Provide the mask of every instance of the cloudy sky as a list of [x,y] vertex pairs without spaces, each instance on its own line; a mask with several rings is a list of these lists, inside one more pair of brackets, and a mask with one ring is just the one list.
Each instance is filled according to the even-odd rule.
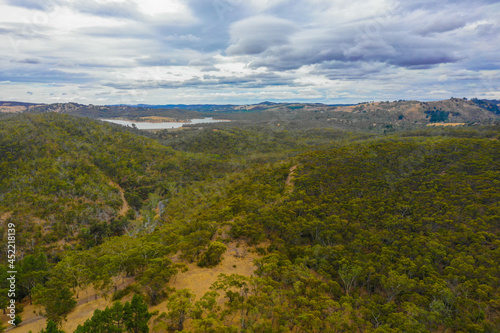
[[500,98],[500,1],[485,0],[153,0],[0,0],[0,99],[51,103],[72,101],[87,104],[147,103],[151,104],[196,103],[246,104],[267,101],[301,101],[331,103],[351,103],[363,101],[405,99],[432,100],[460,97]]

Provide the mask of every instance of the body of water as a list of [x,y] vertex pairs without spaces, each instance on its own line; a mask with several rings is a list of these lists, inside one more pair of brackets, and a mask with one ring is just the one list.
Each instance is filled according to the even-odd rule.
[[189,122],[160,122],[156,123],[148,122],[137,122],[125,120],[105,119],[100,119],[100,120],[118,124],[123,126],[127,126],[132,127],[133,123],[138,129],[145,130],[149,130],[166,129],[179,128],[186,124],[188,125],[197,124],[223,122],[230,121],[228,120],[221,120],[210,118],[204,118],[202,119],[193,119]]

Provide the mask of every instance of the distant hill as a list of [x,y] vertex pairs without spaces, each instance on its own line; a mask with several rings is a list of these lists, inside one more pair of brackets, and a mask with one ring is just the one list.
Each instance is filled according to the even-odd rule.
[[39,113],[52,112],[96,118],[118,118],[136,121],[145,121],[145,117],[162,117],[177,121],[207,117],[224,118],[248,124],[269,124],[286,128],[327,128],[370,131],[377,133],[420,127],[432,124],[464,125],[487,124],[500,120],[500,109],[496,100],[462,99],[452,98],[448,100],[427,102],[413,101],[373,102],[361,103],[353,105],[330,105],[318,103],[284,103],[264,102],[256,104],[242,105],[217,105],[213,104],[201,105],[178,105],[174,104],[156,105],[86,105],[75,103],[36,104],[16,102],[0,102],[0,109],[3,113],[12,112],[22,112]]
[[22,102],[4,101],[0,101],[0,106],[23,106],[27,107],[31,106],[40,105],[40,103],[30,103]]
[[356,113],[364,113],[383,116],[384,115],[394,123],[425,123],[442,122],[459,123],[474,122],[497,119],[498,117],[490,111],[471,101],[453,98],[448,100],[430,102],[408,101],[382,102],[370,103],[350,107],[336,108],[340,111],[346,111]]
[[15,113],[28,111],[32,108],[39,105],[41,104],[29,103],[22,102],[4,101],[0,101],[0,113]]
[[202,112],[231,112],[236,105],[228,105],[206,104],[195,104],[191,105],[183,104],[175,104],[157,105],[141,104],[136,105],[129,105],[132,107],[137,107],[153,109],[179,109],[195,111]]
[[500,105],[500,100],[489,100],[485,99],[484,101],[486,101],[493,104]]
[[265,101],[257,104],[243,105],[236,105],[228,104],[224,105],[218,104],[194,104],[192,105],[182,104],[150,105],[148,104],[128,105],[134,107],[138,107],[155,109],[164,108],[169,109],[173,109],[194,110],[200,112],[237,112],[241,110],[255,110],[258,108],[263,109],[267,109],[279,106],[291,106],[292,108],[296,105],[301,105],[305,106],[307,105],[314,106],[312,105],[321,106],[342,106],[353,105],[351,104],[338,104],[328,105],[320,103],[278,103]]
[[499,106],[500,104],[500,100],[486,100],[472,99],[471,101],[478,106],[491,112],[497,115],[500,115],[500,110]]
[[156,116],[167,117],[179,120],[184,120],[194,118],[201,118],[205,116],[196,111],[184,110],[177,108],[161,108],[155,109],[144,107],[135,107],[124,105],[114,105],[109,106],[103,105],[86,105],[75,103],[55,103],[57,104],[52,104],[37,106],[30,109],[29,111],[38,113],[51,112],[82,116],[93,118],[116,118],[118,117],[130,119],[135,119],[146,116]]

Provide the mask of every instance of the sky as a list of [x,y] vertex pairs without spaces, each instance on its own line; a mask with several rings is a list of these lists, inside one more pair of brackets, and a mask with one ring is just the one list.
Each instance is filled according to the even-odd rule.
[[0,100],[44,103],[75,102],[85,104],[249,104],[265,101],[284,102],[353,103],[368,101],[405,100],[438,100],[453,97],[500,99],[500,1],[482,0],[250,0],[0,0]]

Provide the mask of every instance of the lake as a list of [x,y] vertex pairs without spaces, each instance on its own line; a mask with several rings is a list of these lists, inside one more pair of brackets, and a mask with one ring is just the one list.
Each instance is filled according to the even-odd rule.
[[115,124],[119,124],[119,125],[132,127],[132,124],[135,124],[138,129],[145,130],[151,130],[168,129],[179,128],[186,124],[188,125],[197,124],[209,123],[226,122],[230,120],[221,120],[210,118],[204,118],[202,119],[193,119],[189,122],[160,122],[156,123],[148,122],[138,122],[125,120],[105,119],[101,119],[99,120],[110,122]]

